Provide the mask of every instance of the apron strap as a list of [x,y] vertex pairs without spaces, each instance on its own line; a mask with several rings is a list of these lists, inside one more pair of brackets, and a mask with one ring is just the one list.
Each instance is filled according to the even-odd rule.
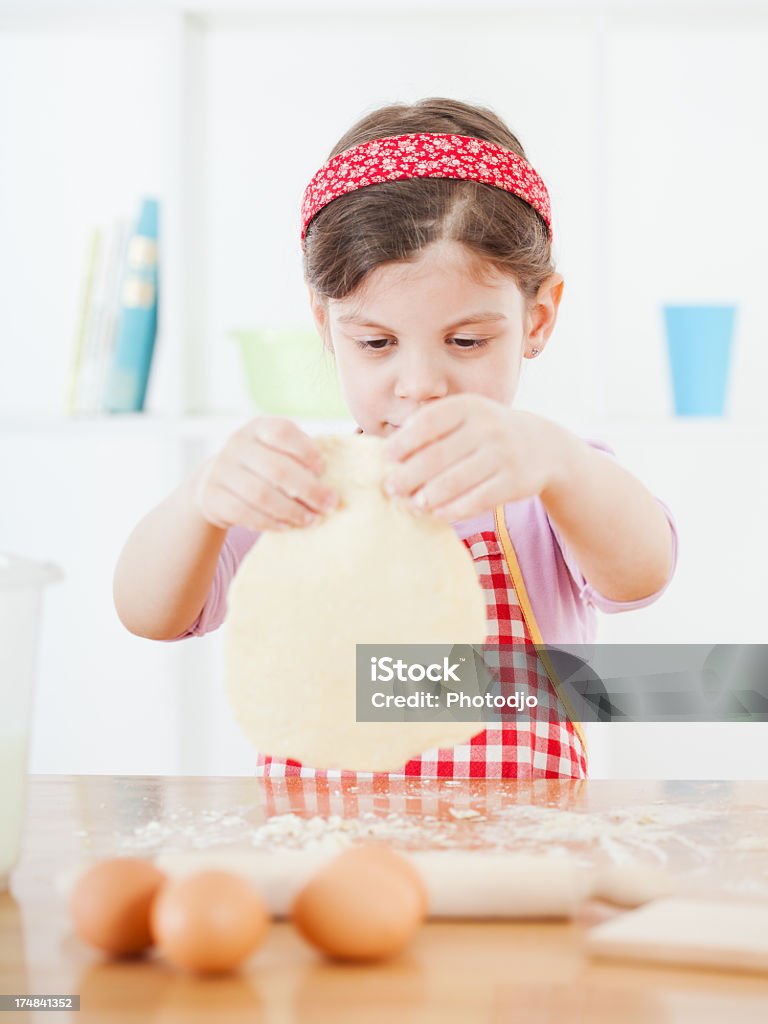
[[497,505],[494,511],[496,529],[512,581],[515,588],[523,617],[533,644],[539,648],[539,656],[558,697],[564,706],[570,720],[581,742],[587,758],[587,745],[582,725],[576,719],[574,710],[568,697],[564,691],[558,675],[544,647],[544,642],[534,615],[517,557],[506,524],[503,505]]

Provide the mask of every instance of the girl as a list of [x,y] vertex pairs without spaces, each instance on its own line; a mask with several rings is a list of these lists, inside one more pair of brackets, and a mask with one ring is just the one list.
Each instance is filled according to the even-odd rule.
[[[414,510],[445,518],[468,547],[486,593],[490,642],[590,643],[596,635],[595,609],[612,612],[647,606],[666,589],[676,564],[675,532],[669,511],[599,443],[583,440],[549,419],[512,408],[523,360],[542,354],[555,326],[564,283],[552,264],[549,196],[517,139],[492,111],[439,97],[380,109],[363,118],[340,141],[307,187],[302,208],[301,242],[312,313],[325,345],[333,352],[345,398],[360,431],[384,437],[394,468],[385,487],[412,503]],[[124,547],[115,575],[115,603],[123,623],[137,635],[164,640],[203,634],[223,622],[228,586],[243,556],[263,530],[303,528],[333,510],[337,498],[321,481],[322,462],[312,440],[287,418],[258,417],[236,432],[223,447],[138,524]],[[405,765],[404,774],[458,777],[586,776],[586,756],[580,729],[568,719],[508,723],[482,732],[463,747],[428,752]],[[317,775],[310,767],[276,760],[260,754],[258,773]]]

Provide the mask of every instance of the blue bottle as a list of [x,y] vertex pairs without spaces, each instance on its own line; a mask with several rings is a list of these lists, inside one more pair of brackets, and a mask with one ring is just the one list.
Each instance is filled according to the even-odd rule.
[[143,199],[137,226],[128,243],[126,268],[121,288],[121,303],[112,360],[107,380],[104,408],[108,413],[134,413],[143,411],[157,332],[158,302],[158,269],[157,256],[158,234],[158,202],[153,199]]

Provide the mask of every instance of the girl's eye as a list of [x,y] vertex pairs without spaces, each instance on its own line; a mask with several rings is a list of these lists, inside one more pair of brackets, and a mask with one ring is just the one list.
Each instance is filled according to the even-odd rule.
[[375,351],[383,350],[388,344],[388,339],[356,339],[357,344],[363,349],[367,349]]
[[458,349],[477,349],[487,344],[488,339],[484,338],[464,338],[456,337],[452,339],[452,341]]

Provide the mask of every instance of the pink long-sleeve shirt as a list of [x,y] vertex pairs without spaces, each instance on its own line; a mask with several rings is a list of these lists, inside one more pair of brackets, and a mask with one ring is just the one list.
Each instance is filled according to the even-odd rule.
[[[514,547],[536,620],[545,643],[577,644],[594,642],[597,634],[597,612],[614,613],[642,608],[656,601],[669,585],[677,564],[677,532],[670,510],[657,498],[669,521],[673,540],[673,559],[668,579],[656,593],[636,601],[620,602],[606,598],[586,581],[567,545],[550,519],[541,500],[536,497],[506,503],[504,507],[506,524]],[[226,598],[229,585],[242,559],[260,534],[242,527],[233,527],[228,531],[207,599],[197,619],[178,639],[207,633],[221,626],[226,613]],[[454,530],[461,539],[482,531],[495,529],[493,513],[488,512],[480,516],[454,523]],[[603,442],[585,438],[590,445],[615,457],[613,450]]]

